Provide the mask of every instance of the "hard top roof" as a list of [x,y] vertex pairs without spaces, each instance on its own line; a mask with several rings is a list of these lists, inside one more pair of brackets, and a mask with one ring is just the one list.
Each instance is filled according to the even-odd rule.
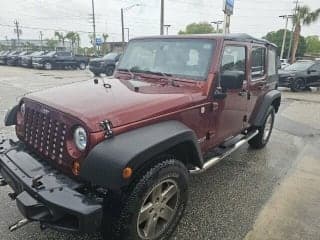
[[239,33],[235,34],[196,34],[176,35],[172,35],[152,36],[138,37],[133,39],[133,40],[138,39],[160,39],[160,38],[164,39],[185,38],[191,38],[196,39],[194,38],[205,39],[222,39],[230,41],[247,42],[262,44],[267,45],[271,45],[275,47],[277,47],[276,45],[268,41],[268,40],[256,38],[251,36],[251,35],[243,33]]

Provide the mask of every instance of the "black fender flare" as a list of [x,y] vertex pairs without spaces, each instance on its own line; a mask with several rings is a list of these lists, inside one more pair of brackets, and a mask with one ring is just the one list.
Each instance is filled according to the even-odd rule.
[[6,113],[4,121],[5,126],[9,126],[16,125],[17,115],[17,113],[19,109],[19,104],[13,107]]
[[130,184],[132,179],[123,179],[122,174],[124,168],[129,167],[133,169],[133,174],[155,157],[173,147],[185,142],[192,143],[187,146],[193,148],[192,157],[197,166],[201,167],[203,163],[201,152],[195,133],[189,128],[180,122],[176,121],[167,121],[165,122],[150,125],[123,133],[106,140],[98,144],[92,149],[87,157],[82,164],[80,172],[80,177],[84,180],[90,182],[91,184],[100,186],[114,190],[118,190]]
[[264,96],[262,102],[260,103],[258,111],[253,120],[252,123],[253,126],[257,126],[258,127],[263,125],[264,124],[264,120],[266,116],[269,106],[274,105],[276,113],[277,112],[278,112],[281,100],[281,92],[278,90],[271,90]]

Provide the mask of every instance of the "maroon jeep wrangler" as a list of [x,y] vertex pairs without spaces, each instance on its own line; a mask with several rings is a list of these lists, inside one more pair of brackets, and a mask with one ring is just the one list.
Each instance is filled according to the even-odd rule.
[[274,89],[278,80],[276,46],[264,40],[259,40],[245,34],[231,35],[204,35],[137,38],[130,41],[113,77],[95,79],[33,93],[24,97],[6,115],[5,122],[6,126],[15,125],[18,141],[7,139],[0,140],[0,159],[1,185],[9,184],[14,191],[11,195],[25,219],[12,226],[11,231],[31,221],[39,221],[41,229],[49,227],[53,229],[86,232],[101,231],[105,239],[167,239],[177,226],[187,204],[189,175],[203,172],[247,142],[253,148],[262,148],[267,144],[272,131],[275,115],[280,105],[281,93]]

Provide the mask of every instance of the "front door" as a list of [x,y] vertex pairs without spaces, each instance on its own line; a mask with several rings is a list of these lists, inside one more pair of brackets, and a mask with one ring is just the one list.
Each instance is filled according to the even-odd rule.
[[320,86],[320,66],[319,62],[308,69],[308,73],[307,82],[307,86]]
[[247,80],[247,47],[244,45],[237,45],[227,44],[224,48],[221,65],[220,73],[223,74],[224,71],[228,71],[243,72],[244,79],[243,80],[243,85],[238,89],[231,89],[225,91],[227,96],[223,99],[218,101],[218,110],[215,119],[215,127],[216,131],[215,138],[215,143],[220,143],[226,139],[233,137],[240,133],[246,127],[247,121],[247,107],[248,103]]

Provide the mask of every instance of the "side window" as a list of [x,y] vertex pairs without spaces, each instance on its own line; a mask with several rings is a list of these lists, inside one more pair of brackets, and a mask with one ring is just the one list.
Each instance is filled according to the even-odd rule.
[[268,74],[269,76],[276,75],[277,62],[277,58],[276,51],[273,49],[269,49],[268,52]]
[[256,78],[258,78],[264,76],[265,72],[265,66],[266,52],[266,48],[262,47],[255,47],[252,49],[251,68],[251,75],[253,79]]
[[314,65],[309,69],[313,70],[317,70],[315,71],[320,72],[320,64],[316,64]]
[[244,73],[245,75],[246,69],[246,48],[243,46],[225,46],[224,50],[221,67],[222,72],[229,71],[240,71]]

